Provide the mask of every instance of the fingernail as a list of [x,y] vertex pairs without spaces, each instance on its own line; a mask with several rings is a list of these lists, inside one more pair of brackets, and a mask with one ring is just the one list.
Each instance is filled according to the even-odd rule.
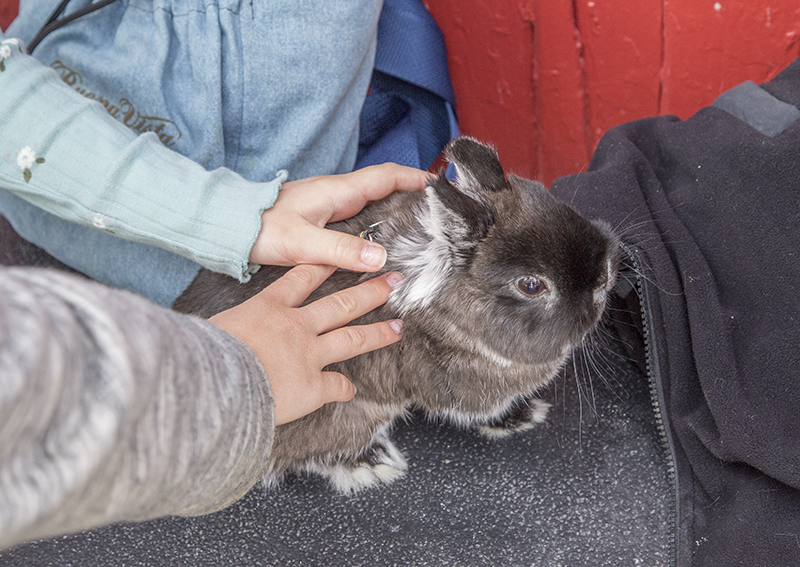
[[403,324],[402,320],[392,320],[388,321],[388,323],[393,330],[394,330],[396,334],[400,335],[402,330]]
[[386,280],[391,288],[395,288],[404,278],[404,276],[398,272],[392,272],[386,275]]
[[361,249],[361,261],[367,266],[378,268],[382,267],[386,260],[386,252],[384,248],[378,245],[370,244]]

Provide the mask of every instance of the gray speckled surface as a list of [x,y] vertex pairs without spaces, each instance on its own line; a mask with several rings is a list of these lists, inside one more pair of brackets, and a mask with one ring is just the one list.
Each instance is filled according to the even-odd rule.
[[321,479],[314,477],[291,478],[279,491],[252,490],[245,498],[222,512],[199,518],[171,518],[134,525],[116,525],[86,533],[25,545],[0,555],[0,567],[57,565],[72,566],[206,565],[211,566],[245,565],[278,567],[349,566],[579,566],[666,565],[667,559],[670,490],[644,377],[618,353],[607,355],[616,368],[604,370],[605,382],[594,373],[591,389],[582,374],[583,394],[580,400],[572,367],[558,377],[545,398],[554,404],[547,424],[499,442],[444,425],[429,424],[420,418],[398,427],[394,436],[410,460],[408,474],[392,485],[346,498],[333,493]]

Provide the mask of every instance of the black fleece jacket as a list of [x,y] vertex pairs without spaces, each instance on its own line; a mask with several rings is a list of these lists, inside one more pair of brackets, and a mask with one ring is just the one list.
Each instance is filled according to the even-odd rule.
[[663,423],[665,445],[672,457],[675,498],[675,564],[679,566],[800,566],[800,255],[800,64],[799,59],[766,85],[743,84],[684,122],[674,117],[659,117],[629,123],[609,131],[600,143],[587,172],[556,180],[551,191],[592,217],[604,217],[621,230],[639,272],[636,282],[641,311],[637,315],[645,340],[642,355]]

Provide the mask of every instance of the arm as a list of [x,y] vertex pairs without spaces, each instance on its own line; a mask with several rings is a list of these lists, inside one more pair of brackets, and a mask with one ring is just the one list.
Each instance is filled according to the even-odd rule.
[[136,296],[56,271],[0,268],[0,547],[120,521],[139,521],[167,515],[197,515],[221,509],[242,496],[262,476],[272,446],[274,427],[308,414],[327,402],[351,400],[356,388],[344,375],[324,370],[328,365],[396,342],[400,337],[400,321],[380,322],[364,326],[342,326],[385,302],[401,275],[389,273],[303,306],[304,299],[333,271],[333,267],[305,265],[292,270],[257,295],[208,322],[160,308]]
[[207,268],[246,280],[250,250],[261,228],[261,212],[275,201],[285,175],[266,183],[253,183],[226,169],[207,171],[191,160],[163,146],[153,132],[139,136],[111,118],[101,105],[74,92],[54,72],[23,52],[9,39],[0,44],[3,69],[0,73],[0,179],[0,186],[44,210],[75,223],[104,230],[122,238],[160,247],[193,260]]
[[221,509],[243,495],[259,479],[270,452],[273,436],[273,403],[268,380],[258,358],[242,342],[205,321],[164,310],[133,295],[53,271],[25,269],[0,269],[0,549],[30,539],[76,531],[118,521],[136,521],[167,515],[195,515]]

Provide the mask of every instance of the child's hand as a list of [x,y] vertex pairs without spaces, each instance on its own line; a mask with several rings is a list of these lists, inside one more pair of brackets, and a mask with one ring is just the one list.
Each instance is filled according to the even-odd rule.
[[356,271],[378,271],[386,261],[386,251],[379,245],[357,237],[325,229],[325,224],[352,217],[370,201],[381,199],[396,190],[405,191],[421,190],[426,186],[429,173],[393,163],[369,167],[347,174],[315,177],[284,183],[275,204],[262,214],[262,229],[251,251],[250,262],[258,264],[289,266],[306,263],[331,265]]
[[355,386],[344,376],[335,372],[322,372],[325,366],[392,344],[400,339],[401,321],[380,322],[364,326],[343,326],[386,302],[391,290],[403,277],[392,272],[302,306],[303,301],[335,270],[334,266],[302,265],[291,270],[257,295],[238,306],[212,317],[210,321],[245,342],[261,361],[269,380],[275,404],[275,421],[277,425],[297,419],[332,401],[349,401],[355,394]]

